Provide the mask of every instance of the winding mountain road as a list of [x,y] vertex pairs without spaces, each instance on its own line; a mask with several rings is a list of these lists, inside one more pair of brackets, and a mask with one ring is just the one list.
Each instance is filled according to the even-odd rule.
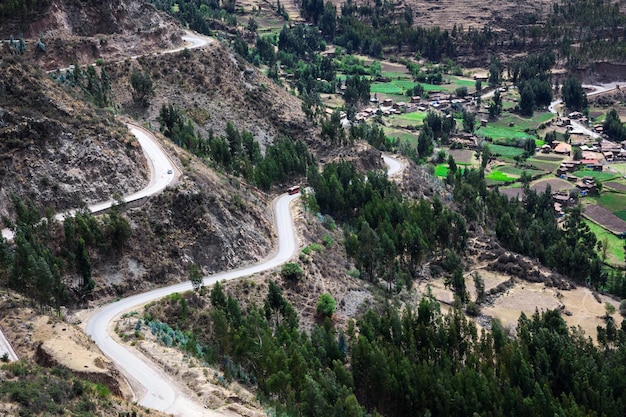
[[[583,85],[582,88],[589,90],[594,90],[586,94],[589,97],[600,94],[618,88],[620,82],[614,82],[610,83],[596,85]],[[593,139],[597,139],[601,137],[599,134],[591,130],[576,120],[570,120],[570,124],[575,128],[582,132],[586,135],[592,137]],[[563,103],[563,99],[557,99],[550,103],[548,110],[552,113],[557,115],[559,114],[556,107]]]
[[[189,415],[190,409],[208,415],[208,410],[201,409],[190,399],[175,389],[176,383],[172,378],[159,371],[158,366],[147,362],[144,356],[128,350],[111,337],[109,331],[110,324],[113,319],[124,312],[131,310],[175,292],[184,292],[192,289],[191,281],[181,283],[157,289],[120,300],[97,310],[87,322],[86,331],[109,359],[111,359],[127,378],[134,380],[142,386],[146,393],[138,399],[140,405],[176,415]],[[231,280],[258,273],[278,266],[286,262],[296,253],[297,241],[293,227],[289,204],[300,196],[296,195],[284,195],[274,201],[274,217],[278,239],[277,248],[270,258],[258,264],[205,277],[203,281],[204,285],[211,285],[218,281]]]
[[[135,309],[146,303],[176,292],[188,291],[192,289],[192,282],[183,282],[126,298],[94,310],[86,324],[86,331],[103,352],[132,383],[138,393],[138,403],[143,406],[180,416],[209,416],[222,415],[205,408],[177,387],[177,383],[158,366],[136,351],[131,351],[111,337],[111,322],[118,316],[127,311]],[[205,277],[203,281],[204,285],[211,285],[218,281],[236,279],[274,268],[288,261],[296,252],[298,246],[289,205],[300,196],[296,195],[282,195],[273,202],[273,213],[277,236],[277,245],[275,251],[265,260],[257,264]],[[147,159],[150,173],[150,183],[143,189],[124,197],[125,202],[132,202],[159,193],[178,178],[180,172],[165,153],[154,136],[147,130],[135,124],[127,123],[129,129],[137,139],[141,146]],[[183,39],[191,44],[162,53],[176,52],[186,48],[196,48],[204,46],[213,40],[187,32]],[[397,175],[405,166],[396,159],[385,155],[384,160],[389,167],[388,176]],[[97,213],[109,208],[116,201],[110,200],[89,206],[91,212]],[[1,235],[9,240],[13,238],[13,231],[4,228]],[[57,219],[61,220],[75,211],[56,214]]]
[[386,155],[383,154],[382,159],[383,157],[384,163],[388,166],[387,175],[390,177],[396,176],[398,174],[404,169],[404,164],[400,161],[390,156]]
[[[203,408],[177,388],[175,380],[160,370],[159,366],[151,363],[142,355],[126,349],[110,336],[110,325],[113,319],[125,312],[173,293],[192,290],[192,282],[183,282],[126,298],[98,309],[87,322],[86,331],[109,359],[111,359],[127,378],[140,385],[142,394],[138,401],[140,405],[166,412],[177,416],[198,415],[212,416],[217,414]],[[204,277],[203,285],[211,285],[218,281],[237,279],[277,267],[288,261],[296,252],[298,246],[289,205],[300,196],[284,194],[273,202],[274,218],[277,236],[277,248],[268,259],[258,264]],[[400,161],[385,155],[384,160],[389,167],[388,175],[394,175],[400,172],[404,166]]]

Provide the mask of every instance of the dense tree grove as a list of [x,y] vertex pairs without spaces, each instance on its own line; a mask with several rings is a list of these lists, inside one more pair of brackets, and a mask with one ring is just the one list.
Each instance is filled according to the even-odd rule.
[[24,17],[30,12],[37,9],[43,5],[47,2],[44,0],[5,0],[0,3],[0,18],[20,17]]
[[514,63],[509,70],[512,81],[517,85],[520,92],[520,100],[519,109],[522,114],[531,117],[536,107],[548,106],[552,100],[552,85],[550,79],[550,71],[555,62],[555,58],[553,53],[530,54],[523,62]]
[[182,24],[199,33],[206,35],[212,35],[207,19],[214,19],[223,21],[230,25],[236,25],[236,19],[234,15],[236,2],[233,0],[220,1],[216,0],[150,0],[157,8],[170,14],[180,20]]
[[623,415],[625,411],[626,385],[622,377],[626,369],[626,334],[612,322],[598,329],[603,341],[599,347],[577,330],[570,330],[556,310],[519,318],[516,336],[509,335],[497,321],[493,322],[491,331],[481,331],[456,308],[443,317],[436,301],[428,296],[423,297],[415,311],[411,306],[401,310],[388,304],[382,311],[369,311],[343,331],[336,330],[329,319],[308,334],[298,329],[298,317],[277,284],[271,283],[263,306],[241,307],[236,299],[218,283],[208,296],[192,293],[171,296],[158,307],[149,305],[139,326],[146,326],[166,344],[178,345],[203,361],[220,365],[227,380],[234,379],[258,388],[260,398],[275,409],[277,415],[322,416],[383,416],[432,415],[547,416]]
[[[91,253],[118,254],[131,235],[130,225],[117,206],[112,207],[110,211],[99,221],[85,209],[78,210],[73,217],[67,217],[61,225],[50,216],[44,217],[31,201],[11,195],[16,213],[16,220],[9,226],[16,233],[12,243],[8,244],[4,239],[0,240],[0,274],[4,285],[23,294],[39,304],[58,308],[69,300],[80,302],[90,295],[95,285],[92,275]],[[61,278],[65,276],[79,276],[78,285],[69,288]]]
[[621,141],[626,139],[626,128],[622,122],[616,110],[613,107],[607,114],[604,122],[603,123],[603,133],[605,133],[614,140]]
[[587,96],[584,90],[580,81],[573,77],[569,77],[563,84],[562,89],[562,94],[563,100],[568,109],[575,111],[583,111],[588,105]]
[[101,67],[99,71],[92,65],[82,68],[75,64],[74,69],[70,69],[63,72],[59,70],[51,75],[57,82],[74,87],[79,87],[93,103],[100,107],[105,107],[111,104],[111,80],[105,68]]
[[279,138],[271,145],[266,148],[265,157],[261,153],[260,147],[251,132],[245,130],[239,131],[231,122],[227,123],[225,135],[219,137],[215,136],[211,130],[208,139],[197,133],[191,120],[187,118],[182,110],[171,104],[163,104],[160,111],[159,118],[161,131],[175,143],[201,158],[209,158],[228,173],[242,177],[263,189],[268,190],[275,182],[286,182],[290,177],[306,175],[307,167],[315,163],[314,159],[303,142],[293,140],[289,138]]
[[[374,281],[383,280],[390,285],[409,285],[423,261],[434,254],[443,255],[446,249],[459,252],[464,250],[467,237],[465,222],[462,216],[443,207],[439,200],[413,202],[403,199],[395,185],[389,181],[383,172],[370,172],[366,178],[356,170],[352,164],[345,162],[335,164],[328,164],[321,174],[315,169],[309,169],[308,181],[315,191],[315,203],[322,214],[328,214],[348,224],[346,231],[345,243],[348,254],[353,258],[363,278]],[[450,268],[450,272],[460,268],[460,264],[455,264]]]
[[538,259],[545,266],[554,268],[579,283],[587,284],[597,289],[602,288],[612,290],[607,285],[607,276],[602,267],[602,263],[596,250],[597,242],[595,235],[584,222],[581,207],[576,207],[570,210],[563,227],[559,227],[554,211],[551,195],[551,189],[547,189],[545,193],[539,194],[530,189],[528,181],[524,182],[522,202],[509,198],[495,190],[487,190],[483,170],[457,170],[454,176],[454,197],[466,219],[470,221],[477,221],[495,225],[495,230],[499,240],[508,249]]

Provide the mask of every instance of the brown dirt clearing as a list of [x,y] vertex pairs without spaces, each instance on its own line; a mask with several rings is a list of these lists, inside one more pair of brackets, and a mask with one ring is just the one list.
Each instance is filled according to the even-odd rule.
[[475,157],[476,153],[471,150],[455,149],[457,150],[449,150],[448,153],[453,156],[456,163],[473,164],[479,162]]
[[567,190],[573,188],[573,184],[567,181],[557,178],[550,179],[542,179],[535,182],[531,185],[531,189],[532,189],[538,193],[543,193],[546,189],[548,184],[550,185],[552,192],[563,190]]
[[[537,310],[541,311],[562,308],[565,313],[570,311],[571,315],[561,315],[569,326],[580,326],[586,335],[595,340],[597,333],[596,326],[605,326],[606,322],[603,317],[606,313],[605,303],[610,303],[618,309],[619,302],[601,294],[602,303],[598,302],[588,288],[581,287],[568,291],[546,286],[542,283],[534,283],[517,279],[514,286],[500,294],[491,305],[482,307],[482,314],[499,319],[504,327],[514,329],[522,312],[529,316]],[[454,300],[452,291],[445,288],[442,278],[421,282],[418,289],[425,294],[429,285],[434,297],[441,303],[450,306]],[[485,283],[486,292],[511,278],[507,275],[482,269],[478,270]],[[466,275],[466,286],[470,294],[470,299],[475,300],[475,290],[471,273]],[[617,312],[613,317],[616,323],[621,322],[621,318]]]

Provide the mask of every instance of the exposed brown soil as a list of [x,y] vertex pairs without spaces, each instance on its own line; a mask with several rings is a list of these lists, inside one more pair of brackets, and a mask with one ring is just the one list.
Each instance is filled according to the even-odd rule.
[[516,187],[512,188],[499,188],[499,192],[502,194],[506,195],[509,199],[520,199],[523,194],[523,190],[519,187]]
[[546,189],[549,184],[553,193],[560,190],[567,190],[573,188],[573,184],[566,181],[562,179],[556,178],[551,179],[543,179],[535,182],[531,185],[531,189],[538,193],[543,193]]
[[[170,54],[142,57],[135,61],[127,61],[109,64],[106,68],[113,80],[114,100],[122,110],[153,126],[159,126],[158,116],[162,106],[171,104],[185,111],[194,121],[199,133],[206,138],[212,132],[217,135],[223,134],[229,121],[240,130],[245,129],[251,132],[263,147],[277,137],[286,136],[306,141],[310,145],[317,145],[318,130],[305,119],[299,100],[269,79],[226,47],[216,41],[200,50],[193,50]],[[154,82],[156,95],[148,109],[137,108],[131,100],[130,75],[133,69],[149,72]]]
[[621,234],[626,233],[626,222],[605,208],[601,206],[593,204],[590,204],[585,207],[584,216],[599,224],[606,229],[616,234]]
[[456,163],[472,164],[478,162],[475,156],[475,152],[471,150],[458,149],[456,150],[451,150],[447,152],[452,155]]
[[20,296],[10,293],[4,295],[0,303],[0,309],[2,313],[0,320],[4,332],[20,359],[38,363],[44,366],[61,366],[70,370],[81,378],[104,384],[117,396],[131,398],[131,394],[126,383],[111,363],[102,354],[97,347],[80,329],[54,316],[52,311],[47,315],[28,306],[27,301]]
[[604,186],[615,190],[621,192],[626,193],[626,184],[619,183],[617,182],[610,181],[608,182],[603,183]]
[[96,108],[76,98],[42,72],[19,62],[5,61],[0,67],[0,137],[5,138],[0,143],[0,216],[12,217],[10,193],[30,198],[42,209],[51,208],[56,212],[71,208],[80,207],[82,201],[90,203],[108,200],[115,192],[126,194],[141,188],[147,183],[145,160],[138,144],[125,126],[116,120],[111,113]]

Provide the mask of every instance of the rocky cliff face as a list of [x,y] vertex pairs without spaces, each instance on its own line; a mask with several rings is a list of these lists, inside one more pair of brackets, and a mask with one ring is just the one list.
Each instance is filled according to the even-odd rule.
[[[42,2],[25,16],[16,16],[0,21],[0,39],[8,39],[12,34],[16,39],[21,33],[26,41],[26,50],[25,54],[30,62],[36,62],[45,69],[50,70],[76,63],[83,65],[92,63],[97,59],[117,59],[134,55],[139,55],[173,47],[182,43],[180,26],[172,18],[156,10],[152,5],[140,0],[110,0],[106,1],[88,0],[51,0]],[[35,47],[40,36],[45,45],[45,52]],[[11,51],[6,48],[0,48],[0,57],[10,55]]]
[[[122,61],[105,66],[113,81],[115,100],[126,112],[137,115],[154,126],[158,126],[158,116],[162,104],[172,104],[183,110],[195,123],[200,133],[207,137],[210,130],[218,135],[223,134],[229,120],[238,128],[250,131],[263,146],[277,138],[285,135],[311,143],[319,135],[301,110],[301,102],[223,45],[217,41],[204,48],[173,54],[153,55],[140,58],[136,61]],[[148,109],[135,109],[130,93],[129,76],[133,69],[148,72],[154,81],[156,96]]]
[[0,216],[11,216],[10,192],[31,199],[42,209],[50,208],[59,211],[80,206],[81,202],[92,203],[110,199],[114,193],[126,194],[141,188],[147,183],[145,161],[139,145],[123,124],[116,121],[112,114],[76,100],[44,73],[24,64],[7,61],[0,69]]

